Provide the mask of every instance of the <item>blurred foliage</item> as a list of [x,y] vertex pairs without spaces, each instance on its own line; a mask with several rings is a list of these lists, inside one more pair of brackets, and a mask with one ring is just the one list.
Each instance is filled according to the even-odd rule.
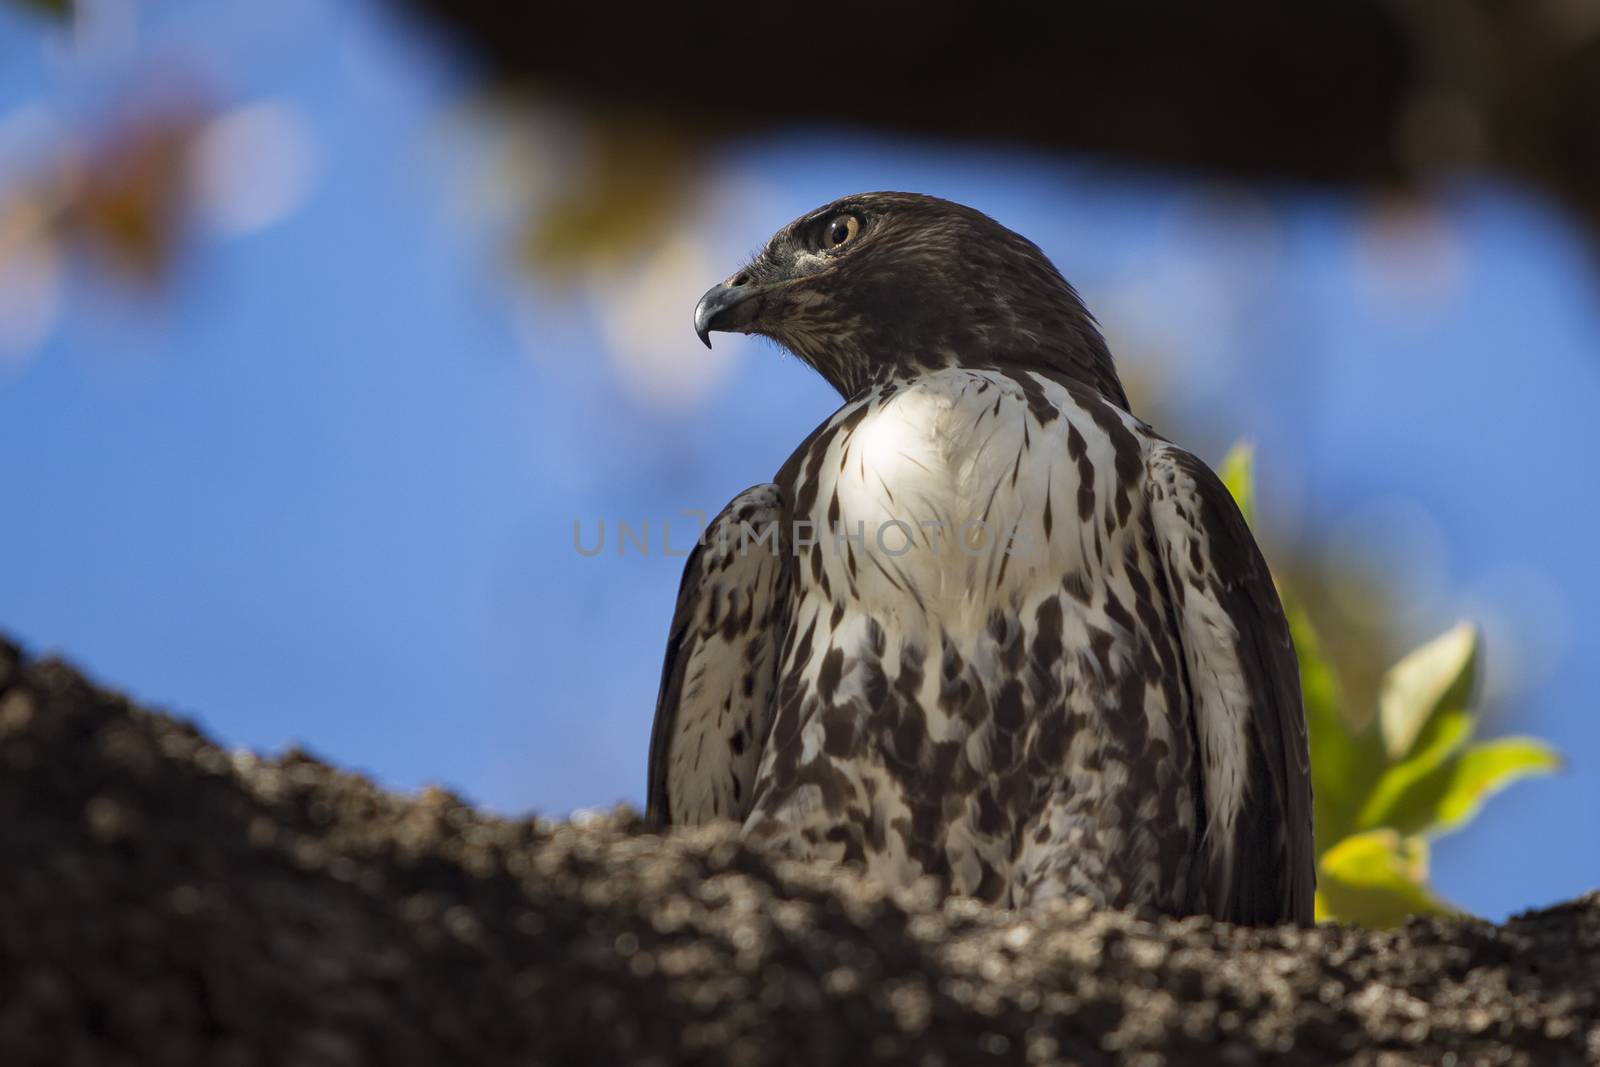
[[75,0],[13,0],[13,3],[25,9],[43,13],[63,20],[71,18],[75,10]]
[[[1280,581],[1280,590],[1298,655],[1311,752],[1318,881],[1316,917],[1381,928],[1396,925],[1411,915],[1455,913],[1428,885],[1428,849],[1431,838],[1466,826],[1490,796],[1521,778],[1555,772],[1562,764],[1554,750],[1534,738],[1513,737],[1473,743],[1478,714],[1475,702],[1481,655],[1479,635],[1473,625],[1464,622],[1405,656],[1382,674],[1375,715],[1352,716],[1335,674],[1303,607]],[[1218,469],[1247,519],[1253,521],[1254,500],[1251,450],[1236,445]]]
[[597,118],[586,124],[587,144],[574,175],[529,217],[519,235],[523,261],[549,280],[566,280],[593,269],[604,269],[634,262],[642,250],[667,230],[692,200],[691,191],[698,177],[702,145],[673,126]]
[[21,256],[39,248],[79,251],[124,280],[153,286],[162,282],[170,271],[183,236],[189,152],[207,116],[198,106],[162,104],[147,109],[137,105],[91,137],[68,140],[53,157],[42,161],[30,177],[0,192],[0,267],[9,256]]
[[123,278],[138,281],[160,281],[169,273],[183,230],[182,220],[189,150],[205,119],[196,110],[162,110],[129,118],[98,144],[79,181],[72,183],[63,202],[68,231],[99,255],[103,262]]

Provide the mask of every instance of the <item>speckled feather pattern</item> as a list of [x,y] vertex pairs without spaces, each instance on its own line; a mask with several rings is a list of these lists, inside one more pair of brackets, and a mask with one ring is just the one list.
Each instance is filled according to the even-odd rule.
[[[777,710],[747,822],[748,831],[800,855],[859,860],[892,884],[931,873],[954,891],[1017,906],[1071,892],[1111,904],[1140,900],[1174,911],[1189,908],[1196,819],[1194,744],[1180,713],[1188,696],[1162,593],[1141,576],[1154,568],[1146,507],[1116,470],[1139,462],[1140,444],[1132,418],[1085,392],[1079,397],[1047,376],[954,369],[886,384],[841,410],[778,480],[797,517],[860,539],[820,540],[798,558],[779,671]],[[885,528],[922,534],[907,547],[875,535]]]

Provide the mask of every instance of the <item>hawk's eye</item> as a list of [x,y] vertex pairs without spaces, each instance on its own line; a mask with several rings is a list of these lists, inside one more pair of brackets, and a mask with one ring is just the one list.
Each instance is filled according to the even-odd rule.
[[861,227],[860,219],[851,213],[835,217],[829,222],[823,232],[822,246],[826,251],[838,248],[856,237]]

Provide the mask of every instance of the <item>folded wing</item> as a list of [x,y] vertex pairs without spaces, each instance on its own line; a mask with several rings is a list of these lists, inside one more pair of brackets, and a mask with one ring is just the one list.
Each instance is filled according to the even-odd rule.
[[647,816],[655,825],[696,824],[719,818],[742,820],[748,809],[761,750],[770,727],[787,578],[782,560],[781,498],[776,485],[762,484],[742,492],[712,521],[687,560],[668,641],[649,753]]
[[1150,504],[1157,544],[1173,599],[1190,685],[1191,712],[1199,744],[1206,822],[1197,862],[1207,910],[1217,918],[1240,923],[1311,923],[1315,882],[1308,747],[1296,656],[1282,608],[1265,561],[1234,501],[1217,476],[1194,456],[1164,443],[1148,459]]

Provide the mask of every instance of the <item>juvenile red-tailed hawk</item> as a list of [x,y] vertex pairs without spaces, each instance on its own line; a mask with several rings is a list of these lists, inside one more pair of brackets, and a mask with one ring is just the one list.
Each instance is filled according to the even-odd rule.
[[746,832],[800,857],[858,861],[891,885],[931,873],[953,891],[1020,908],[1064,894],[1251,923],[1311,920],[1314,874],[1307,744],[1294,649],[1265,562],[1228,492],[1207,466],[1132,416],[1105,343],[1079,297],[1036,246],[975,210],[921,195],[872,192],[835,201],[780,230],[750,265],[704,295],[695,310],[695,330],[762,333],[789,349],[832,383],[845,400],[768,482],[741,493],[711,525],[687,563],[666,654],[650,754],[648,813],[660,825],[738,819]]

